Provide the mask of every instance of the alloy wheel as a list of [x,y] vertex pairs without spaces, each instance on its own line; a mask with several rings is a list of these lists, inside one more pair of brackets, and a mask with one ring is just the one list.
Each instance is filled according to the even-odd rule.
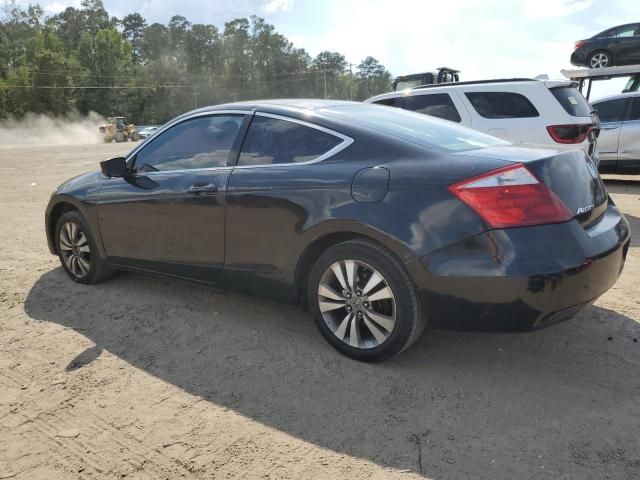
[[59,247],[62,258],[66,266],[71,273],[78,278],[82,278],[89,274],[90,266],[90,248],[88,240],[85,234],[81,229],[79,225],[73,222],[68,222],[63,224],[59,234]]
[[389,284],[380,272],[364,262],[349,259],[333,263],[324,273],[318,287],[318,305],[325,323],[337,338],[352,347],[363,349],[368,349],[377,347],[386,341],[394,330],[396,322],[396,306],[395,297]]
[[609,62],[609,58],[607,54],[603,53],[598,53],[594,55],[593,55],[590,62],[590,67],[593,68],[604,68],[608,66]]

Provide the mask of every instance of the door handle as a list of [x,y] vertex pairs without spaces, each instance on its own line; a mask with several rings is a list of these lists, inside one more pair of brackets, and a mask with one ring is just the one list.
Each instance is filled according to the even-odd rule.
[[189,193],[199,194],[203,193],[206,194],[217,193],[218,189],[219,188],[215,185],[211,183],[209,184],[197,184],[191,185],[188,189]]
[[606,127],[601,127],[601,130],[615,130],[621,128],[618,126],[610,126]]

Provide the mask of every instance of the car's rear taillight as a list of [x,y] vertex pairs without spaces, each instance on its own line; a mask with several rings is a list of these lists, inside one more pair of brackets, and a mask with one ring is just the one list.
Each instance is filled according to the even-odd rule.
[[523,164],[517,164],[491,171],[476,177],[449,186],[449,190],[479,215],[493,228],[506,228],[564,222],[572,219],[572,214],[558,197]]
[[556,143],[571,144],[575,144],[582,143],[587,137],[593,126],[593,124],[576,124],[572,125],[556,125],[548,126],[547,131]]
[[575,42],[574,49],[576,50],[580,48],[584,45],[584,40],[580,40]]

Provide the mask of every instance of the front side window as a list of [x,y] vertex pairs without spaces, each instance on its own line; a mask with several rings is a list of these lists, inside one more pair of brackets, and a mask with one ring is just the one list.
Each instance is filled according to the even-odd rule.
[[256,115],[250,126],[243,144],[238,162],[239,166],[269,165],[299,163],[310,161],[318,158],[342,143],[343,139],[331,134],[298,123],[260,115]]
[[530,101],[523,95],[511,92],[469,92],[465,94],[473,107],[480,116],[490,119],[523,118],[538,117],[539,113]]
[[605,101],[595,104],[594,106],[599,118],[602,123],[619,122],[623,120],[626,106],[626,99],[617,99],[613,100]]
[[404,108],[408,110],[456,122],[460,122],[461,118],[449,94],[444,93],[442,94],[436,94],[409,96],[405,98]]
[[219,115],[193,118],[184,121],[155,137],[136,154],[134,169],[137,172],[163,171],[223,167],[227,165],[229,155],[243,120],[244,115]]

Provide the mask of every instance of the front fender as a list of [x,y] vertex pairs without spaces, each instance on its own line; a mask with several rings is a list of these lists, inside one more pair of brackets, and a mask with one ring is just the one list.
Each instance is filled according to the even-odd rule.
[[61,215],[70,210],[76,210],[80,212],[87,222],[95,240],[98,254],[102,259],[106,259],[98,222],[96,206],[97,197],[101,184],[99,179],[102,175],[98,172],[92,172],[69,180],[61,185],[51,197],[45,211],[45,229],[49,251],[54,255],[58,255],[54,239],[56,224]]

